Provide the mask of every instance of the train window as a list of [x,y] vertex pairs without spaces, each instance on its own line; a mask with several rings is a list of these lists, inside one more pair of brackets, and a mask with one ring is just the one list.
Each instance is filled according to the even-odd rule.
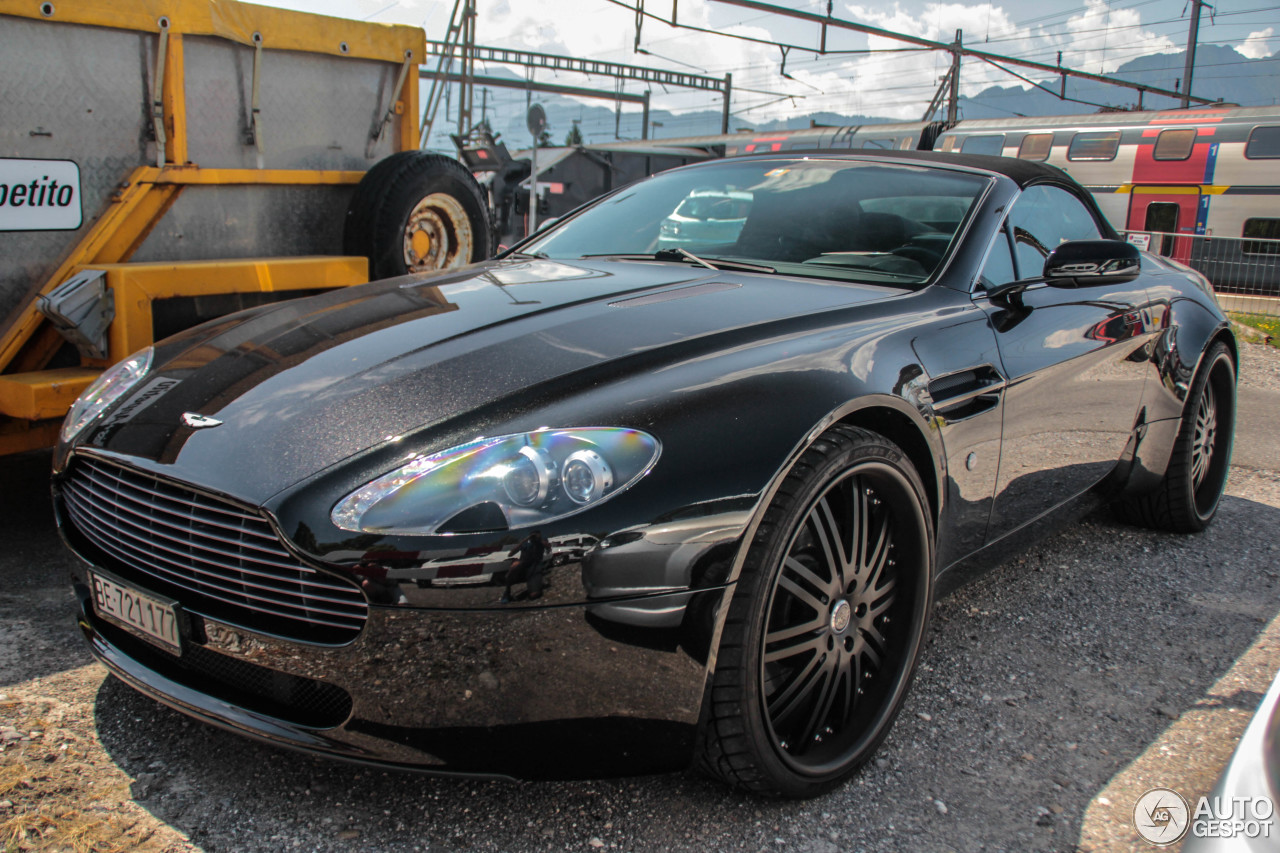
[[[1252,241],[1245,239],[1242,246],[1242,253],[1250,254],[1280,255],[1280,218],[1250,218],[1245,220],[1242,236],[1246,238],[1256,238]],[[1272,242],[1260,242],[1266,240]]]
[[883,149],[887,150],[893,148],[895,140],[892,138],[875,138],[862,141],[861,146],[862,149]]
[[985,154],[998,156],[1002,153],[1004,138],[1003,134],[989,135],[972,136],[965,138],[960,148],[961,153],[972,154]]
[[1052,145],[1053,133],[1041,133],[1039,134],[1028,134],[1024,136],[1018,150],[1017,158],[1032,161],[1043,161],[1048,158]]
[[1246,144],[1245,155],[1247,159],[1271,159],[1280,158],[1280,126],[1261,126],[1253,129]]
[[1079,132],[1074,135],[1068,149],[1067,159],[1074,161],[1107,161],[1115,158],[1120,142],[1120,131],[1102,131],[1100,132]]
[[947,136],[942,142],[941,146],[938,150],[945,152],[951,152],[956,149],[957,137],[953,136]]
[[1161,131],[1154,146],[1153,153],[1153,158],[1158,161],[1175,161],[1186,160],[1191,156],[1198,131],[1192,127],[1185,129],[1168,129]]
[[1015,256],[1020,279],[1041,276],[1045,260],[1051,252],[1064,242],[1075,240],[1095,240],[1101,237],[1095,220],[1083,202],[1069,192],[1059,187],[1040,185],[1026,189],[1014,205],[1010,215],[1015,243]]

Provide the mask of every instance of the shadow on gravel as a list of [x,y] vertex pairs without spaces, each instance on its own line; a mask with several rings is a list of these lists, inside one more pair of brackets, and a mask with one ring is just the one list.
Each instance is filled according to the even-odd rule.
[[56,532],[49,489],[51,460],[49,452],[32,452],[9,457],[0,456],[0,540],[5,544],[0,554],[0,590],[7,591],[64,582],[66,574],[57,570],[71,561]]
[[188,834],[206,850],[384,850],[687,849],[854,850],[1072,850],[1090,798],[1143,751],[1226,671],[1279,609],[1274,531],[1280,529],[1280,509],[1228,496],[1213,527],[1200,536],[1173,536],[1126,527],[1101,513],[1067,529],[940,603],[918,677],[902,717],[879,754],[845,788],[813,802],[784,803],[752,799],[690,775],[572,783],[506,783],[443,779],[366,769],[284,752],[187,720],[108,678],[97,695],[96,716],[100,739],[119,766],[136,779],[134,796],[159,819]]
[[46,676],[90,662],[90,657],[75,626],[74,609],[68,573],[75,559],[62,543],[56,531],[49,491],[50,453],[35,452],[0,458],[0,687]]

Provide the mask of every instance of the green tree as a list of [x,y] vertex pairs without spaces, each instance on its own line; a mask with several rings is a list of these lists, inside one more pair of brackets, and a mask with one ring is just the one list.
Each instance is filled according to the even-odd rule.
[[575,147],[583,144],[583,137],[577,123],[575,122],[566,136],[564,144],[567,147]]

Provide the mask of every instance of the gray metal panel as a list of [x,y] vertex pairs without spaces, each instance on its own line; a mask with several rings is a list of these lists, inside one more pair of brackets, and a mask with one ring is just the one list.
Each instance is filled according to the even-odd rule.
[[342,231],[345,214],[354,186],[289,187],[224,186],[220,187],[188,187],[134,255],[133,260],[141,262],[319,254],[342,255]]
[[76,231],[0,232],[0,329],[9,314],[33,297],[32,289],[39,286],[100,215],[113,191],[135,167],[147,163],[144,66],[148,43],[154,47],[155,38],[117,30],[66,24],[54,24],[0,15],[0,153],[0,157],[74,160],[80,167],[84,220]]
[[[259,89],[264,168],[366,170],[373,162],[394,152],[401,117],[396,117],[385,130],[370,159],[365,155],[372,128],[387,109],[400,68],[395,63],[264,49]],[[248,135],[251,111],[254,48],[213,38],[187,37],[185,41],[186,90],[188,105],[189,159],[202,167],[258,168],[257,152]]]

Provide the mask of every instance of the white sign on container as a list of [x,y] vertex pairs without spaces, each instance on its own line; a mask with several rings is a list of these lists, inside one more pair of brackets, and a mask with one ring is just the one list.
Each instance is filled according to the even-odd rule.
[[0,158],[0,231],[76,230],[82,223],[82,211],[79,167],[75,162],[67,160],[52,160]]

